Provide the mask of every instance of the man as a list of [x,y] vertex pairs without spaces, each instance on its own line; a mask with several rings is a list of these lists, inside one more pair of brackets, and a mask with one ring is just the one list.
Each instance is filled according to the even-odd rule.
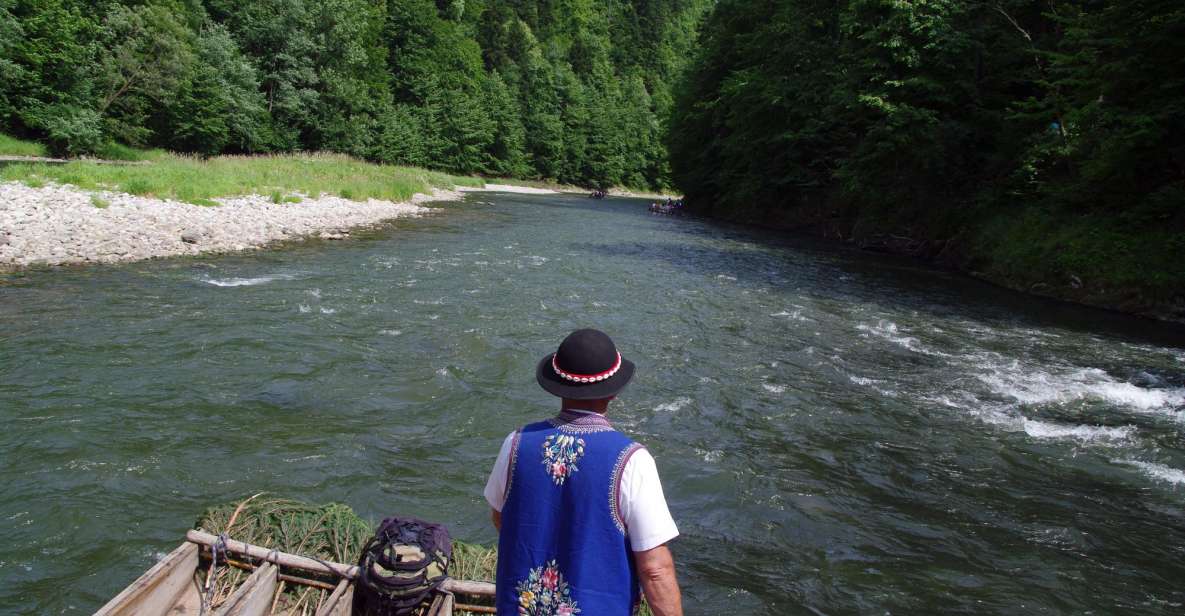
[[645,449],[614,429],[604,415],[611,400],[631,380],[636,366],[621,356],[610,337],[598,330],[585,329],[572,332],[553,354],[546,355],[537,367],[537,381],[546,391],[563,399],[558,417],[525,426],[506,437],[484,492],[499,532],[499,559],[497,569],[497,613],[502,616],[625,616],[633,613],[639,601],[639,586],[655,616],[683,616],[672,554],[666,544],[679,534],[666,504],[654,460]]

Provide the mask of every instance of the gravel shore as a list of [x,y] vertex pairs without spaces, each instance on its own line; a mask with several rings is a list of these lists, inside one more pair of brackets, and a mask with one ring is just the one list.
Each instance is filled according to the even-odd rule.
[[474,187],[459,187],[457,190],[461,192],[497,192],[523,194],[531,194],[540,195],[559,194],[556,190],[523,186],[503,184],[495,184],[487,183],[482,188]]
[[417,205],[422,202],[459,199],[459,192],[436,190],[431,195],[417,194],[407,203],[373,200],[358,202],[332,196],[302,199],[299,203],[274,204],[268,196],[252,195],[215,199],[221,205],[209,207],[113,192],[83,191],[64,184],[33,188],[18,182],[0,183],[0,270],[42,265],[127,262],[158,257],[249,250],[277,241],[313,237],[338,240],[348,236],[351,228],[376,224],[388,219],[419,216],[431,210]]

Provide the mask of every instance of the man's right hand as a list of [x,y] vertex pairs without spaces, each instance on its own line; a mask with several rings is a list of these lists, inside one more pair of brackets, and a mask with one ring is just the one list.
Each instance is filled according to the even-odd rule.
[[677,580],[673,557],[666,544],[641,552],[634,552],[635,562],[645,598],[654,616],[682,616],[681,595]]

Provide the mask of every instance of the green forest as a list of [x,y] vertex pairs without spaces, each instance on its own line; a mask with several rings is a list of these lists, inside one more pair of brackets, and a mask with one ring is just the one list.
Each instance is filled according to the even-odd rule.
[[668,140],[675,184],[685,191],[690,206],[703,213],[841,237],[866,246],[928,257],[1013,287],[1130,310],[1185,315],[1185,5],[1178,0],[916,0],[721,0],[703,23],[692,68],[679,88]]
[[666,187],[670,179],[663,137],[672,104],[672,87],[690,54],[695,28],[708,3],[703,0],[301,0],[98,0],[0,0],[0,133],[43,142],[58,156],[96,155],[120,146],[155,147],[204,155],[334,151],[377,162],[427,167],[456,173],[542,179],[592,186]]
[[367,160],[465,174],[682,191],[692,212],[837,237],[871,248],[918,255],[1011,287],[1134,311],[1185,316],[1185,9],[1179,0],[485,0],[0,0],[0,134],[40,142],[58,156],[102,155],[120,147],[157,148],[201,155],[332,151]]

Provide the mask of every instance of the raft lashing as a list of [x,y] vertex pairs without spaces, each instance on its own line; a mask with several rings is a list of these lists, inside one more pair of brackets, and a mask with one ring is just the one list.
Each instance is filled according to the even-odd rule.
[[[262,499],[257,495],[240,503],[213,508],[204,513],[184,542],[96,612],[96,616],[158,616],[171,615],[252,616],[270,615],[313,616],[348,616],[352,613],[354,584],[359,568],[354,565],[373,529],[347,506],[336,504],[318,506],[291,500]],[[495,550],[455,541],[449,577],[420,611],[421,616],[443,616],[493,613]],[[477,579],[455,579],[460,573]]]

